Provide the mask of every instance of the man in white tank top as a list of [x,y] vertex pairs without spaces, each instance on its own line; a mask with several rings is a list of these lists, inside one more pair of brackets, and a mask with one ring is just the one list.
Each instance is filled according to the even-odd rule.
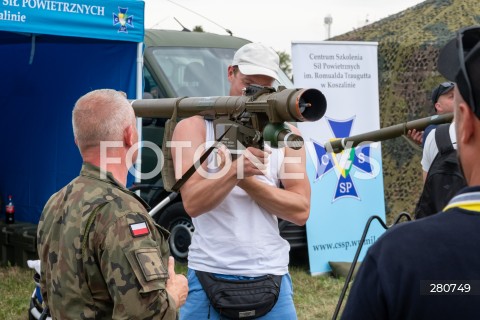
[[[272,310],[261,319],[296,319],[292,284],[288,269],[290,248],[288,242],[281,237],[278,228],[278,217],[299,225],[304,225],[309,217],[310,207],[310,186],[306,172],[306,155],[304,147],[298,150],[287,148],[262,150],[250,147],[232,163],[226,160],[226,155],[219,150],[216,173],[211,170],[214,161],[208,159],[182,186],[181,193],[185,209],[192,218],[195,230],[189,250],[188,269],[189,292],[186,303],[180,311],[180,319],[220,319],[219,314],[211,307],[207,296],[196,276],[195,270],[208,272],[221,275],[230,279],[240,279],[273,274],[283,276],[279,298]],[[248,85],[271,86],[278,76],[279,64],[279,57],[272,49],[258,43],[249,43],[236,52],[232,64],[228,68],[228,79],[231,85],[230,96],[240,96]],[[172,152],[177,178],[182,176],[198,158],[214,141],[213,124],[200,116],[194,116],[178,122],[172,140],[176,142],[188,143],[189,147],[172,148]],[[301,135],[296,127],[289,125],[293,133]],[[248,152],[254,157],[247,157]]]

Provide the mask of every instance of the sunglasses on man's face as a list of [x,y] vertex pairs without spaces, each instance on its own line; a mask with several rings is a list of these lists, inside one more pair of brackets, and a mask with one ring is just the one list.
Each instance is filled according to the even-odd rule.
[[468,73],[465,63],[465,56],[469,54],[473,49],[479,50],[480,46],[480,27],[470,27],[458,31],[457,36],[457,45],[459,57],[460,66],[460,70],[461,74],[465,81],[468,91],[467,96],[468,102],[471,108],[476,112],[476,106],[475,101],[473,96],[472,87]]
[[446,92],[451,90],[456,85],[452,82],[444,82],[439,85],[439,86],[434,92],[434,96],[432,97],[434,104],[437,102],[441,95],[445,94]]
[[443,88],[441,89],[448,89],[454,86],[454,83],[452,82],[444,82],[439,85]]

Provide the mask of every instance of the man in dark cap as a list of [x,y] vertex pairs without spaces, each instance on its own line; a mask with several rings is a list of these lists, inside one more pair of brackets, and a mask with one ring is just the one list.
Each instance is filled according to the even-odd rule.
[[456,37],[443,48],[439,55],[438,68],[439,72],[448,79],[455,82],[454,95],[455,130],[457,139],[459,160],[468,185],[455,196],[440,213],[412,222],[403,223],[386,232],[367,252],[351,291],[341,319],[477,319],[480,312],[480,254],[480,201],[480,162],[478,158],[480,151],[480,25],[459,30]]
[[436,113],[441,114],[449,113],[453,112],[453,91],[455,84],[449,80],[448,82],[444,82],[437,86],[432,92],[432,103]]
[[[449,81],[448,82],[444,82],[438,85],[432,92],[431,98],[433,107],[436,114],[440,115],[454,112],[453,111],[453,102],[454,94],[453,90],[455,85],[453,82]],[[422,146],[424,146],[426,141],[429,134],[438,125],[429,125],[422,134],[421,139]]]
[[[435,113],[439,115],[445,114],[453,112],[453,89],[455,85],[453,82],[449,81],[447,82],[443,82],[433,89],[431,96],[432,103]],[[430,125],[423,131],[418,131],[414,129],[408,131],[408,137],[415,142],[423,147],[424,147],[428,134],[438,125]]]

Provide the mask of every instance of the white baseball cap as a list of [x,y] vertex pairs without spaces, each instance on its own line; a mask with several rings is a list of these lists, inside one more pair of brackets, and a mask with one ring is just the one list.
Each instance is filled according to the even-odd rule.
[[240,72],[246,75],[265,75],[278,80],[279,62],[279,56],[274,50],[260,43],[249,43],[237,50],[232,61],[232,66],[238,66]]

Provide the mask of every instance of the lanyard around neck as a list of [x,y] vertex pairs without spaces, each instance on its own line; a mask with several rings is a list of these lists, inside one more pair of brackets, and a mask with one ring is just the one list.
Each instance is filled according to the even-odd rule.
[[461,194],[454,197],[447,205],[442,211],[446,211],[450,209],[455,207],[467,210],[472,211],[480,212],[480,192],[476,191],[477,192],[470,192]]

